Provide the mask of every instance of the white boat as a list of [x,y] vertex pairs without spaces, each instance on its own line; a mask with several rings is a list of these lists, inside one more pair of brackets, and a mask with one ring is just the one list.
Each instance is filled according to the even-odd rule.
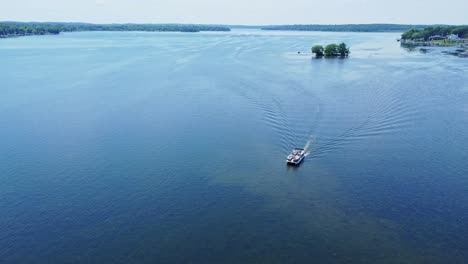
[[296,165],[298,165],[304,160],[305,156],[305,150],[301,148],[294,148],[290,154],[288,155],[287,160],[286,159],[287,164]]

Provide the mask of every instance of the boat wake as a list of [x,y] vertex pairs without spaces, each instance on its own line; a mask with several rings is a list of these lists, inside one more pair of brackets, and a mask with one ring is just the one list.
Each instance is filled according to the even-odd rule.
[[306,157],[310,155],[311,151],[311,145],[314,141],[314,137],[313,139],[312,135],[306,143],[304,147],[305,155],[304,153],[305,157]]

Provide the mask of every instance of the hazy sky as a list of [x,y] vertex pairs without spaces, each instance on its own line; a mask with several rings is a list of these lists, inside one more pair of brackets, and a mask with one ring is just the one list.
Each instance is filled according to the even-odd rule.
[[449,24],[468,24],[468,0],[321,0],[231,0],[227,1],[219,0],[0,0],[0,21],[64,21],[106,23],[123,23],[127,22],[142,23],[208,23],[231,24],[292,24],[296,23],[311,24],[376,23]]

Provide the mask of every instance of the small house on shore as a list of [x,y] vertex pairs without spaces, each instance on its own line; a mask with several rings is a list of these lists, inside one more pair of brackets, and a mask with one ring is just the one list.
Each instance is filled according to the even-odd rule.
[[451,34],[447,36],[447,39],[452,41],[456,41],[460,40],[459,36],[455,34]]

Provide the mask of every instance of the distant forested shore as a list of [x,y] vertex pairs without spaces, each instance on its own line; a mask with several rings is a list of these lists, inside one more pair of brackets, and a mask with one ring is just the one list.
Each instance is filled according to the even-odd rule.
[[229,31],[233,28],[247,29],[276,30],[303,31],[355,32],[405,32],[402,36],[402,40],[426,39],[432,36],[447,36],[451,34],[455,34],[462,38],[467,38],[467,26],[427,25],[380,24],[357,24],[323,25],[316,24],[304,25],[283,25],[261,26],[219,25],[183,24],[102,24],[80,23],[52,22],[0,22],[0,38],[34,35],[60,34],[62,32],[93,31],[136,31],[159,32],[191,32],[214,31]]
[[413,29],[417,30],[421,30],[425,28],[429,27],[429,25],[415,25],[393,24],[352,24],[330,25],[309,24],[309,25],[304,24],[304,25],[299,24],[297,25],[284,25],[268,26],[262,27],[262,30],[279,30],[302,31],[318,31],[341,32],[401,32]]
[[416,29],[412,29],[407,31],[403,33],[401,39],[404,40],[415,40],[428,41],[433,39],[438,40],[442,40],[448,38],[456,39],[461,38],[468,38],[468,26],[447,26],[427,27],[421,30]]
[[10,37],[34,35],[39,35],[58,34],[62,32],[91,31],[136,31],[159,32],[190,32],[213,31],[230,31],[230,28],[225,26],[211,25],[167,24],[101,24],[79,23],[42,22],[0,22],[0,37]]
[[443,52],[445,53],[468,59],[468,25],[464,26],[447,26],[429,27],[422,30],[416,30],[414,29],[404,32],[399,40],[402,46],[406,48],[413,49],[416,47],[424,47],[419,50],[423,52],[428,52],[427,47],[447,47],[452,46],[458,48]]

